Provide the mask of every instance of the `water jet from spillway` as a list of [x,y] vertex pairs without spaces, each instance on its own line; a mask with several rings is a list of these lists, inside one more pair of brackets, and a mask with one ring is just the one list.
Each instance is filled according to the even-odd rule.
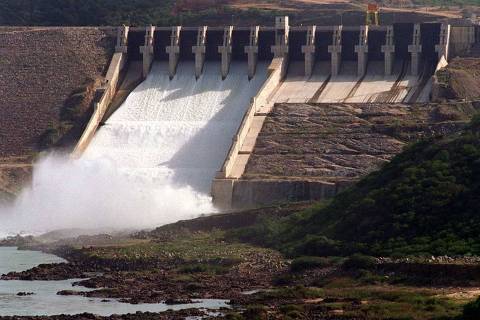
[[12,207],[3,209],[3,221],[0,227],[0,233],[15,233],[21,231],[36,233],[62,228],[133,228],[152,227],[214,211],[209,194],[211,181],[224,160],[234,135],[249,104],[266,77],[266,64],[259,64],[256,76],[249,82],[247,63],[232,63],[228,77],[222,81],[219,62],[207,62],[201,77],[196,81],[193,62],[180,62],[175,79],[169,80],[167,63],[160,62],[154,64],[148,78],[131,93],[125,102],[106,122],[100,129],[82,157],[76,161],[59,156],[48,156],[36,165],[33,176],[32,186],[24,190]]

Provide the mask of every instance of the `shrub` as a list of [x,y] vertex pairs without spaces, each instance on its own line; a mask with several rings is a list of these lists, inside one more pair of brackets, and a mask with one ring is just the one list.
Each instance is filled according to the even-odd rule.
[[293,283],[295,279],[295,277],[290,274],[280,274],[282,275],[278,275],[274,276],[273,280],[273,284],[277,286],[282,286],[289,285]]
[[470,128],[474,131],[479,131],[480,129],[480,113],[476,113],[472,118],[470,122]]
[[463,311],[463,319],[466,320],[476,320],[480,319],[480,298],[479,296],[476,300],[469,303],[464,306]]
[[224,266],[220,265],[204,264],[198,263],[200,264],[188,264],[183,266],[179,268],[179,272],[182,273],[192,274],[193,273],[204,273],[219,274],[223,274],[228,272],[229,267]]
[[327,258],[321,257],[307,256],[303,256],[293,260],[290,269],[293,272],[301,272],[309,269],[326,267],[330,265],[331,265],[331,261]]
[[43,148],[47,148],[55,144],[60,138],[61,134],[59,129],[55,124],[51,124],[44,132],[41,136],[39,142],[40,147]]
[[355,269],[369,269],[373,268],[376,264],[376,259],[373,257],[360,254],[354,254],[345,260],[343,264],[343,267],[348,270]]
[[328,238],[324,236],[311,235],[307,235],[292,251],[292,255],[298,255],[302,254],[306,255],[325,256],[339,255],[341,252],[342,245],[340,241],[336,241]]
[[243,316],[237,313],[230,313],[225,316],[225,319],[230,320],[241,320],[246,319]]
[[246,319],[257,320],[262,320],[267,319],[267,310],[265,306],[261,305],[251,305],[247,307],[247,311],[246,309],[243,314]]

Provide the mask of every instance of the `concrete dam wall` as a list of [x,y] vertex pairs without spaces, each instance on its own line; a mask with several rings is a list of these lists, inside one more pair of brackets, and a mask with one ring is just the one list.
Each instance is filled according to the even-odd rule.
[[[350,120],[364,133],[362,122],[357,121],[363,112],[381,109],[382,104],[398,104],[388,109],[388,119],[395,119],[395,114],[408,119],[419,110],[418,104],[429,102],[433,75],[440,61],[448,60],[451,29],[450,25],[437,23],[415,24],[398,24],[387,26],[289,26],[288,17],[278,17],[274,27],[218,27],[124,28],[119,31],[116,50],[117,60],[111,68],[118,71],[119,76],[107,81],[95,114],[76,150],[77,157],[85,150],[85,157],[109,156],[128,172],[164,183],[173,183],[192,188],[203,194],[211,193],[215,205],[222,208],[263,205],[290,200],[318,199],[331,196],[399,151],[402,140],[374,161],[364,161],[367,165],[346,175],[324,175],[325,159],[319,162],[305,160],[305,154],[323,152],[320,147],[304,151],[303,158],[262,157],[262,152],[275,149],[265,149],[265,130],[284,131],[287,127],[272,127],[272,117],[283,105],[282,119],[288,118],[307,105],[313,106],[313,115],[324,110],[345,115],[353,113],[356,117],[344,117],[338,127],[351,125]],[[140,67],[143,81],[117,110],[109,115],[107,109],[115,95],[111,92],[130,74],[132,64]],[[271,170],[279,162],[301,163],[300,167],[288,174],[289,166],[277,166],[283,174]],[[314,118],[290,117],[294,127],[302,127],[302,122]],[[298,145],[311,141],[312,146],[323,142],[299,136]],[[376,138],[378,143],[391,140],[388,134],[380,133]],[[343,157],[344,167],[354,160]],[[101,123],[106,124],[92,137]],[[331,121],[325,116],[318,121]],[[334,164],[327,170],[336,171]],[[312,174],[298,174],[303,170]]]

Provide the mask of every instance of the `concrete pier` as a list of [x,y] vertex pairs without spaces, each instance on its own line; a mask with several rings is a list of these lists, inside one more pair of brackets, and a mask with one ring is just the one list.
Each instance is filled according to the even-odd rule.
[[381,45],[381,50],[384,54],[385,75],[388,76],[392,74],[393,68],[394,56],[395,50],[394,35],[394,31],[393,26],[388,26],[386,32],[385,41],[385,45]]
[[171,34],[170,45],[166,47],[166,52],[169,56],[169,74],[171,80],[174,76],[175,76],[179,58],[180,50],[180,35],[181,27],[179,26],[174,26],[176,27],[172,27]]
[[203,26],[198,29],[196,46],[192,46],[192,51],[195,55],[195,75],[197,79],[200,77],[203,71],[203,67],[205,62],[206,44],[206,38],[207,26]]
[[127,53],[128,51],[128,37],[129,27],[127,26],[123,26],[118,28],[117,33],[117,38],[116,42],[115,51],[117,53]]
[[146,28],[145,35],[145,40],[144,45],[140,47],[140,52],[142,53],[143,57],[143,66],[142,75],[144,79],[146,78],[150,70],[153,61],[154,55],[154,43],[153,45],[155,28],[154,26],[150,26]]
[[304,53],[305,57],[305,75],[306,77],[310,77],[312,75],[313,69],[315,62],[315,44],[316,26],[310,26],[307,31],[306,41],[306,45],[302,45],[302,53]]
[[332,45],[328,45],[328,51],[331,55],[331,75],[334,76],[338,75],[338,74],[340,70],[341,60],[342,44],[341,46],[342,32],[342,27],[344,26],[339,25],[341,26],[335,26],[334,29],[332,37]]
[[355,51],[357,54],[358,59],[357,66],[357,75],[361,77],[365,74],[368,60],[368,27],[366,24],[365,26],[361,26],[360,29],[359,40],[358,45],[355,46]]
[[228,74],[230,66],[232,53],[232,40],[233,26],[229,26],[224,29],[223,41],[223,45],[218,47],[218,51],[221,55],[221,69],[222,79],[226,78]]
[[438,53],[438,57],[439,61],[443,56],[448,62],[448,55],[450,39],[450,25],[448,24],[441,24],[439,44],[438,43],[435,47],[435,51]]
[[421,60],[422,45],[421,44],[421,37],[420,24],[414,24],[412,44],[408,46],[408,52],[410,52],[411,56],[411,75],[415,75],[415,76],[419,74],[419,68]]
[[276,17],[275,24],[275,44],[271,48],[272,53],[274,54],[274,58],[282,58],[288,56],[288,49],[289,27],[289,22],[288,15],[284,17]]
[[251,27],[250,32],[249,41],[249,45],[244,48],[246,55],[247,53],[248,65],[248,76],[251,80],[254,76],[256,71],[256,67],[258,58],[258,40],[259,26],[253,26],[255,27]]

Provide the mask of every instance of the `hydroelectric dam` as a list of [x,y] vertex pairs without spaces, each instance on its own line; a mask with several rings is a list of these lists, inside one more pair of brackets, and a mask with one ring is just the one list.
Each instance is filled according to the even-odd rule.
[[475,31],[474,27],[454,27],[444,23],[400,23],[392,25],[356,26],[290,26],[288,17],[277,17],[273,27],[254,26],[250,27],[120,27],[118,31],[116,47],[102,87],[96,91],[94,112],[74,151],[74,157],[94,158],[99,155],[108,155],[120,169],[135,179],[147,179],[156,183],[188,188],[199,194],[212,196],[214,205],[223,209],[273,204],[291,200],[312,200],[330,197],[392,157],[408,142],[391,136],[392,122],[407,121],[415,128],[415,123],[425,123],[424,115],[429,109],[428,103],[436,95],[435,72],[448,64],[454,42],[457,46],[473,44]]

